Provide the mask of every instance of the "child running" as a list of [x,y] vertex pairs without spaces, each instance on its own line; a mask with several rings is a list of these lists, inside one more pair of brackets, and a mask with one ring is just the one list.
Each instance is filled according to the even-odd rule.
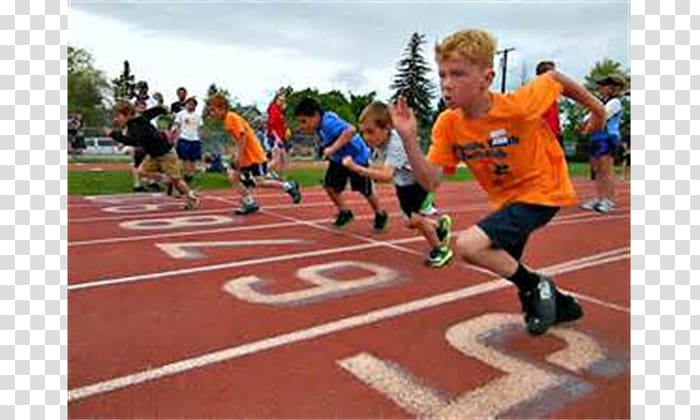
[[110,132],[109,135],[118,142],[123,144],[142,147],[146,155],[139,167],[139,175],[151,178],[166,178],[164,182],[171,182],[178,191],[187,197],[187,202],[185,209],[192,210],[200,207],[200,199],[197,194],[193,192],[181,178],[181,167],[173,148],[173,142],[179,133],[175,131],[159,131],[151,123],[152,119],[168,112],[164,107],[158,106],[148,109],[137,116],[135,106],[128,102],[120,101],[113,108],[114,117],[113,122],[117,129]]
[[352,156],[345,156],[342,162],[345,167],[362,176],[381,182],[388,182],[393,180],[401,209],[406,218],[406,226],[421,232],[431,246],[431,250],[425,263],[427,266],[436,268],[444,266],[452,259],[453,253],[449,247],[451,235],[451,218],[447,215],[443,215],[436,222],[424,216],[420,211],[429,208],[432,204],[434,194],[426,191],[415,180],[401,140],[398,134],[393,128],[388,106],[381,102],[377,101],[369,104],[362,112],[359,118],[360,132],[369,146],[379,150],[383,158],[383,166],[379,168],[367,168],[354,162]]
[[234,187],[239,189],[241,197],[241,207],[235,210],[236,214],[244,215],[256,212],[261,208],[256,203],[251,189],[255,187],[276,188],[281,189],[292,197],[293,203],[298,204],[301,200],[301,195],[298,183],[294,181],[283,181],[267,178],[267,163],[265,153],[251,126],[241,116],[230,110],[228,101],[223,95],[214,95],[209,99],[208,104],[210,114],[213,118],[223,121],[224,130],[231,138],[232,142],[236,147],[236,152],[229,171],[229,177]]
[[427,157],[422,154],[417,143],[415,116],[403,97],[391,108],[392,120],[403,142],[416,179],[426,191],[434,191],[439,184],[443,167],[453,168],[463,161],[467,164],[477,181],[486,192],[490,203],[496,210],[460,235],[455,248],[457,255],[466,261],[489,270],[511,281],[517,286],[528,333],[535,335],[543,334],[554,324],[578,319],[584,314],[575,298],[558,291],[551,279],[531,270],[520,261],[529,235],[536,229],[548,223],[561,207],[576,204],[576,199],[563,152],[552,132],[541,117],[562,93],[582,104],[593,113],[586,130],[601,128],[605,119],[605,109],[601,102],[580,85],[556,71],[548,71],[509,95],[489,92],[495,73],[492,66],[497,43],[490,33],[482,30],[462,30],[451,35],[435,46],[441,91],[448,109],[439,116],[432,129],[432,141]]
[[330,161],[323,182],[325,191],[339,210],[334,224],[335,228],[344,228],[354,219],[354,215],[345,202],[343,193],[349,178],[352,190],[358,192],[364,196],[375,213],[374,224],[374,231],[382,231],[387,227],[388,216],[387,212],[381,209],[378,197],[373,190],[372,180],[364,176],[350,170],[343,166],[342,161],[344,157],[351,156],[354,162],[364,167],[369,166],[370,150],[352,125],[343,120],[334,112],[322,110],[318,102],[314,98],[306,97],[301,100],[294,110],[294,114],[302,130],[308,134],[316,133],[319,137],[322,155]]

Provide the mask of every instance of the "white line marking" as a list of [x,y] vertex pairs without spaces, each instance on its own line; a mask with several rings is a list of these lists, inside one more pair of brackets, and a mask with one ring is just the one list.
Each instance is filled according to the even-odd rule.
[[202,254],[192,249],[193,248],[228,247],[268,246],[266,245],[304,245],[312,243],[313,241],[298,239],[262,239],[258,240],[221,241],[203,242],[169,243],[156,243],[155,245],[171,257],[178,259],[189,259],[204,258]]
[[[256,353],[302,341],[308,340],[344,330],[374,323],[418,311],[442,305],[470,297],[477,296],[508,287],[512,284],[504,279],[495,279],[487,282],[425,298],[420,299],[380,309],[330,322],[305,329],[282,334],[275,336],[191,358],[175,362],[152,369],[142,371],[74,389],[68,391],[68,402],[73,401],[172,375],[182,373],[190,370]],[[574,270],[569,268],[554,270],[548,267],[540,270],[550,275],[563,274]],[[578,269],[597,266],[601,264],[595,261],[591,261],[589,256],[588,262],[580,265]],[[570,264],[575,264],[576,260],[572,260]]]
[[[295,226],[299,224],[295,222],[285,222],[283,223],[274,223],[235,227],[231,228],[224,228],[200,230],[196,230],[181,232],[177,232],[149,235],[115,237],[91,240],[77,241],[69,241],[67,246],[79,246],[114,243],[134,241],[192,235],[200,235],[212,233],[216,233],[276,228],[281,227]],[[476,207],[472,205],[444,209],[452,214],[470,212],[483,210],[483,206]],[[327,222],[331,220],[330,216],[311,220],[309,222]],[[373,213],[372,215],[365,215],[356,217],[355,220],[367,220],[374,217]],[[390,216],[398,216],[403,213],[397,211],[390,213]],[[245,219],[245,216],[231,216],[240,219]]]
[[[313,257],[368,249],[385,246],[383,242],[377,242],[334,248],[291,254],[280,255],[261,258],[187,268],[149,273],[139,274],[118,278],[111,278],[94,280],[78,283],[68,285],[68,291],[70,291],[122,284],[166,277],[171,277],[193,273],[213,271],[274,262],[286,261],[309,257]],[[416,242],[425,239],[421,236],[414,236],[395,240],[385,241],[395,245]],[[612,216],[606,216],[605,218],[595,217],[591,219],[578,219],[573,223],[583,223],[594,220],[612,220]],[[555,226],[560,224],[555,220],[546,226]],[[457,234],[460,232],[453,232]]]
[[439,392],[426,385],[412,375],[395,364],[377,358],[371,354],[364,352],[351,357],[337,361],[338,365],[378,392],[387,397],[404,410],[421,418],[425,418],[447,405],[449,400]]

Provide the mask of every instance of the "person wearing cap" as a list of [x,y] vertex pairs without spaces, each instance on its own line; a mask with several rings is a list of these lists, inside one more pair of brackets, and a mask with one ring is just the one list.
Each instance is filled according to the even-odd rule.
[[194,97],[188,97],[185,102],[185,108],[176,114],[174,122],[175,129],[180,131],[180,135],[176,147],[177,154],[183,164],[184,172],[184,180],[189,183],[193,178],[196,171],[196,166],[202,157],[202,147],[200,133],[200,128],[203,124],[201,116],[195,112],[197,101]]
[[607,118],[606,123],[602,130],[593,132],[590,137],[589,154],[591,166],[596,175],[594,179],[596,196],[581,205],[583,209],[596,211],[602,213],[609,213],[615,209],[614,196],[614,179],[613,174],[615,153],[620,146],[621,135],[620,130],[623,108],[619,96],[626,83],[625,79],[617,74],[611,74],[597,81],[601,98],[605,106]]

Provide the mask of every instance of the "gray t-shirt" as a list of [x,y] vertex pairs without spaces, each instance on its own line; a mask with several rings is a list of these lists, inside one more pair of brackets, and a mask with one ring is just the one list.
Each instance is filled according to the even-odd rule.
[[396,186],[404,186],[417,183],[416,182],[401,139],[399,135],[395,130],[391,130],[389,140],[381,147],[379,149],[383,156],[384,164],[395,168],[393,180]]

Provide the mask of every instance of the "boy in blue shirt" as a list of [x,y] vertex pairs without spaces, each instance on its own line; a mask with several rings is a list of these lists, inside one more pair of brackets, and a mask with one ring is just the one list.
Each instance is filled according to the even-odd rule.
[[301,100],[294,110],[294,115],[302,130],[308,134],[316,133],[320,139],[320,144],[323,157],[329,160],[328,168],[325,174],[323,184],[326,192],[338,209],[338,214],[333,226],[343,228],[352,221],[354,217],[352,212],[347,206],[343,196],[343,192],[349,178],[352,190],[360,193],[365,197],[375,213],[374,226],[375,231],[381,231],[386,228],[388,217],[387,212],[381,209],[377,195],[374,193],[371,179],[354,172],[343,166],[342,161],[346,156],[351,156],[354,162],[365,167],[369,167],[370,150],[363,140],[357,133],[355,127],[343,120],[334,112],[322,110],[319,104],[315,99],[308,97]]

